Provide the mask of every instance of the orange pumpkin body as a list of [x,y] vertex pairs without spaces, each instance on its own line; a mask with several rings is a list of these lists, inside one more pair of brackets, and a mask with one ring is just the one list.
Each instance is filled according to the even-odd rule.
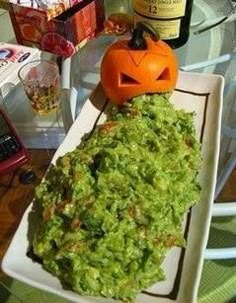
[[108,98],[113,102],[117,104],[122,104],[129,99],[142,94],[149,93],[160,93],[173,91],[176,85],[178,74],[178,66],[177,59],[172,49],[164,42],[160,40],[156,42],[149,37],[145,37],[147,49],[143,50],[132,50],[128,45],[129,40],[120,40],[109,47],[104,56],[101,65],[101,83]]

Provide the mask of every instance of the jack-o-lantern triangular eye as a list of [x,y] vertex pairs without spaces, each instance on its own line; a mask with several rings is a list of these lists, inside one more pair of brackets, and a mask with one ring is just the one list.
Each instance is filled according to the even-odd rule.
[[157,81],[162,80],[170,80],[170,73],[169,68],[165,68],[161,74],[159,75],[158,76],[156,80],[159,80]]
[[123,85],[127,85],[127,84],[129,85],[140,84],[137,80],[129,76],[124,73],[121,73],[120,76],[120,84]]

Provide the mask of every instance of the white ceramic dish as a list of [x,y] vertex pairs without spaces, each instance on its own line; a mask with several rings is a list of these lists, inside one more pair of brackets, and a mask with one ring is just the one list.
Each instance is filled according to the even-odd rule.
[[[185,233],[188,241],[186,249],[173,248],[168,254],[163,265],[167,279],[163,282],[156,284],[137,297],[135,303],[147,303],[172,302],[191,303],[196,302],[198,289],[202,268],[204,251],[206,247],[211,216],[216,178],[219,149],[224,80],[221,76],[181,72],[178,80],[177,87],[171,98],[176,108],[182,108],[188,111],[196,111],[195,121],[198,137],[202,144],[202,150],[203,164],[199,176],[202,189],[200,203],[193,207],[187,218],[185,226]],[[83,297],[70,291],[63,289],[58,279],[42,269],[41,265],[31,260],[27,255],[29,247],[29,240],[34,229],[37,217],[32,211],[32,203],[26,211],[2,262],[2,269],[8,275],[31,285],[56,294],[74,302],[88,303],[103,302],[109,303],[114,301],[102,298]],[[52,161],[54,164],[58,157],[75,148],[84,134],[92,130],[94,124],[99,123],[105,120],[104,106],[106,99],[99,85],[91,97],[85,104],[80,114],[71,128],[64,141],[57,151]]]

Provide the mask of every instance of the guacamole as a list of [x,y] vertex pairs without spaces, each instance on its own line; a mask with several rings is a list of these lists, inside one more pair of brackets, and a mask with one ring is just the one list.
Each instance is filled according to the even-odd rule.
[[158,281],[165,280],[165,275],[161,266],[167,252],[172,247],[185,245],[181,228],[184,214],[199,200],[200,187],[196,179],[201,161],[200,145],[197,141],[193,121],[194,114],[174,109],[167,96],[168,95],[145,95],[134,98],[122,107],[113,106],[106,122],[96,128],[89,136],[85,136],[79,146],[72,152],[66,154],[58,159],[55,165],[51,167],[45,179],[36,189],[36,201],[41,209],[40,225],[34,237],[33,246],[34,253],[42,260],[44,268],[60,279],[63,286],[83,295],[108,297],[125,301],[133,301],[136,295]]

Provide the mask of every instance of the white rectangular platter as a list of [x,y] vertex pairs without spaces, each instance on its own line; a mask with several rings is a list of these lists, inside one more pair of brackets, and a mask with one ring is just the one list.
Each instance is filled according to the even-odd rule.
[[[172,95],[171,100],[175,107],[196,113],[195,122],[198,137],[202,144],[202,152],[203,164],[199,175],[200,183],[202,187],[200,202],[192,208],[186,219],[184,231],[187,239],[187,249],[173,248],[168,254],[163,264],[166,277],[165,281],[157,283],[136,297],[135,303],[169,303],[173,302],[186,303],[197,303],[197,294],[203,263],[203,257],[207,242],[212,210],[216,180],[219,151],[224,80],[222,76],[180,72],[176,89]],[[71,291],[63,289],[59,280],[44,270],[41,265],[33,261],[27,255],[30,239],[38,216],[32,212],[32,202],[25,213],[2,262],[2,268],[5,273],[12,277],[38,288],[60,295],[71,302],[88,303],[102,302],[107,303],[116,301],[108,299],[91,297],[83,297]],[[90,132],[97,123],[102,123],[106,118],[106,109],[108,103],[100,86],[99,85],[90,98],[85,104],[80,114],[72,126],[62,144],[55,154],[52,162],[55,163],[57,158],[74,149],[80,142],[82,136],[86,133]]]

